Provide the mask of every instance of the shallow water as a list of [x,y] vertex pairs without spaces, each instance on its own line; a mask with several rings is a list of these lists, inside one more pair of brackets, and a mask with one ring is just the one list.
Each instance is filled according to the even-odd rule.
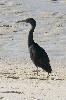
[[[3,100],[47,100],[66,100],[66,91],[65,87],[66,83],[66,0],[58,0],[54,2],[50,0],[35,0],[35,3],[34,0],[0,0],[0,99]],[[16,23],[17,21],[28,18],[28,17],[32,17],[36,20],[37,24],[34,34],[34,39],[39,45],[45,49],[50,59],[51,66],[53,70],[49,80],[46,79],[46,74],[43,70],[39,68],[39,76],[36,75],[36,68],[31,61],[29,56],[29,52],[27,44],[28,36],[31,25],[24,23]]]
[[25,19],[29,17],[33,17],[37,22],[37,26],[35,30],[34,37],[35,41],[39,43],[48,53],[49,56],[51,60],[51,63],[53,59],[58,59],[59,61],[62,60],[66,66],[65,60],[66,58],[66,45],[65,47],[66,39],[66,6],[66,2],[58,0],[59,1],[54,2],[50,0],[36,0],[35,2],[32,0],[11,0],[13,1],[7,0],[0,0],[0,57],[4,59],[13,59],[13,60],[17,59],[17,61],[22,58],[27,59],[25,58],[29,59],[29,53],[27,45],[28,30],[29,32],[30,27],[29,25],[27,26],[22,23],[17,24],[16,22],[20,20]]

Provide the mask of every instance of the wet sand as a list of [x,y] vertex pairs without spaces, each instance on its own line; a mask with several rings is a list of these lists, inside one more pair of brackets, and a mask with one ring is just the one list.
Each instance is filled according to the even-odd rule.
[[[66,100],[66,1],[64,0],[53,1],[49,0],[36,0],[35,2],[32,0],[11,0],[13,1],[5,0],[0,0],[0,100]],[[48,80],[46,77],[47,77],[47,73],[40,68],[39,69],[39,76],[37,76],[36,72],[36,68],[32,62],[29,55],[29,51],[28,49],[27,42],[29,31],[31,26],[29,24],[21,23],[15,23],[18,21],[29,17],[33,17],[36,20],[37,24],[34,34],[34,40],[42,47],[43,47],[48,54],[53,71],[50,76]]]

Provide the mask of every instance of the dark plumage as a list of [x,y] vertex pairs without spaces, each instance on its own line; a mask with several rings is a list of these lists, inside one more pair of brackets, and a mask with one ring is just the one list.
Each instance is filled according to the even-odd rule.
[[28,46],[30,54],[30,57],[33,62],[37,68],[37,76],[38,74],[38,67],[40,67],[47,72],[49,73],[47,74],[51,73],[52,70],[50,65],[50,61],[48,56],[44,49],[38,45],[38,44],[34,42],[33,37],[33,33],[36,26],[36,22],[33,18],[29,18],[25,20],[22,20],[26,22],[26,23],[30,23],[32,27],[30,31],[29,30],[28,41]]

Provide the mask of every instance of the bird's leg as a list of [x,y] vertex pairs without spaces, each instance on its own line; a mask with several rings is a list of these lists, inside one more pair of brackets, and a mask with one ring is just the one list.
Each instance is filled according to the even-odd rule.
[[38,65],[37,67],[37,76],[38,74]]
[[47,77],[48,79],[50,75],[48,71],[48,75]]

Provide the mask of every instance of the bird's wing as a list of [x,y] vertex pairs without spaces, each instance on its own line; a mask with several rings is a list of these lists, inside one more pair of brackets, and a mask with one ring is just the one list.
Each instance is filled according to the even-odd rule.
[[36,43],[35,42],[36,53],[38,57],[38,58],[42,58],[42,60],[49,62],[49,58],[45,50]]

